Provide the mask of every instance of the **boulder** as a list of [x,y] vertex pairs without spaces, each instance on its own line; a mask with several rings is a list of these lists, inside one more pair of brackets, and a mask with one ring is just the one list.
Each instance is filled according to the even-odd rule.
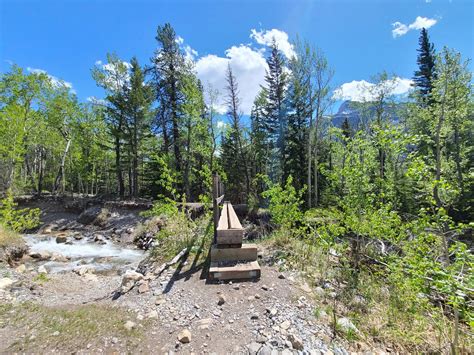
[[178,334],[178,340],[182,343],[189,343],[191,340],[191,332],[188,330],[186,329],[182,331]]
[[110,212],[105,208],[100,207],[102,206],[94,206],[85,210],[81,213],[77,219],[77,223],[78,222],[84,225],[93,224],[99,226],[105,226],[107,222],[108,217],[110,216]]
[[346,332],[351,331],[357,332],[358,331],[357,327],[353,324],[349,318],[344,317],[337,319],[337,326],[341,328],[342,330]]
[[58,228],[57,224],[47,224],[42,227],[40,231],[41,234],[49,234],[53,233],[54,230]]
[[262,345],[256,342],[253,342],[248,345],[247,346],[248,351],[250,355],[256,355],[262,346]]
[[132,289],[135,285],[137,281],[144,279],[144,275],[135,271],[131,270],[127,270],[123,277],[122,276],[121,289],[120,288],[121,294],[126,293]]
[[18,266],[15,270],[19,273],[24,273],[26,270],[26,266],[23,264],[22,264]]
[[18,240],[9,245],[5,246],[0,246],[0,261],[5,261],[11,265],[22,258],[28,251],[28,246],[24,242],[22,238],[18,238]]
[[56,236],[56,243],[66,243],[67,241],[67,236],[63,234]]
[[6,277],[0,279],[0,289],[4,289],[7,288],[13,284],[15,282],[11,279]]
[[30,252],[29,255],[31,258],[36,259],[40,261],[45,261],[50,259],[51,258],[51,254],[49,252],[45,251],[40,251],[36,252]]
[[66,262],[70,260],[70,258],[62,255],[58,253],[52,253],[51,258],[52,261],[62,262]]
[[38,269],[38,273],[43,274],[47,274],[48,272],[45,266],[43,265],[41,265]]
[[89,273],[92,273],[94,269],[89,266],[85,265],[74,269],[73,271],[80,276],[83,276]]
[[293,334],[289,334],[288,337],[288,339],[291,343],[293,348],[297,350],[303,350],[304,348],[303,342],[302,339]]
[[149,291],[150,290],[149,285],[150,284],[146,281],[145,281],[139,285],[138,290],[139,293],[144,293]]

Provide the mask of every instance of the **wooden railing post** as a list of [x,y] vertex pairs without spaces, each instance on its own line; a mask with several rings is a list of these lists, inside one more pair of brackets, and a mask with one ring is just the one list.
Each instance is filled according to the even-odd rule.
[[213,209],[214,231],[213,245],[217,243],[217,227],[219,220],[219,208],[217,199],[219,196],[219,178],[218,174],[214,171],[213,176],[212,195]]

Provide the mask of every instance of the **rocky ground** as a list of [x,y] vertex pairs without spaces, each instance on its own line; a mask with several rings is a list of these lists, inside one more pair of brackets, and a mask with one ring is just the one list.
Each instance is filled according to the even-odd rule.
[[[134,273],[138,264],[127,264],[107,273],[99,272],[85,263],[63,272],[52,272],[44,265],[54,257],[58,263],[67,263],[72,261],[59,255],[30,255],[23,258],[14,267],[0,264],[0,353],[144,353],[289,354],[346,354],[349,346],[344,340],[334,339],[329,317],[315,300],[313,291],[297,273],[279,271],[277,266],[266,265],[269,251],[262,251],[262,278],[256,281],[210,283],[205,279],[206,269],[204,262],[193,260],[193,255],[182,259],[159,275]],[[136,211],[109,211],[104,217],[103,210],[88,208],[89,213],[52,212],[47,216],[48,222],[40,231],[48,235],[55,235],[59,243],[75,243],[84,238],[99,244],[111,242],[125,243],[133,241],[135,225],[140,218]],[[341,327],[354,327],[348,319],[337,320]],[[361,344],[356,350],[361,351],[368,349]]]

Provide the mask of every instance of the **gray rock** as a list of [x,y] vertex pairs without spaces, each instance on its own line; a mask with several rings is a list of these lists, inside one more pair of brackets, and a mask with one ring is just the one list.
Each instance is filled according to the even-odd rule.
[[340,318],[337,320],[337,324],[342,330],[346,332],[349,331],[353,331],[357,332],[358,330],[356,326],[350,321],[350,319],[343,317],[344,318]]
[[23,264],[22,264],[18,266],[15,270],[19,273],[24,273],[26,270],[26,266]]
[[219,295],[218,298],[218,305],[223,305],[226,301],[225,297],[223,295]]
[[302,339],[293,334],[289,334],[288,337],[288,339],[291,343],[294,349],[299,350],[303,350],[304,348],[303,342]]
[[149,285],[150,284],[146,281],[141,284],[140,285],[138,288],[138,292],[140,293],[144,293],[149,291],[150,290]]
[[58,235],[56,238],[56,243],[66,243],[67,241],[67,236],[65,235]]
[[248,351],[250,355],[256,355],[259,351],[262,346],[262,345],[256,342],[253,342],[248,345],[247,346]]
[[189,330],[185,329],[179,333],[178,336],[178,340],[182,343],[189,343],[191,340],[191,332]]
[[324,296],[325,292],[323,288],[319,286],[314,289],[314,293],[319,296]]
[[278,353],[279,352],[275,349],[274,349],[269,345],[263,345],[258,352],[257,355],[277,355]]
[[143,279],[143,274],[136,272],[132,270],[127,270],[122,278],[121,286],[120,291],[121,289],[121,293],[126,293],[132,289],[135,285],[136,282]]
[[51,254],[45,251],[41,251],[37,252],[33,252],[29,253],[29,256],[34,259],[38,259],[39,261],[43,261],[48,260],[51,258]]
[[124,326],[126,330],[130,331],[135,328],[136,328],[136,323],[135,323],[131,321],[126,321],[128,322],[125,322]]

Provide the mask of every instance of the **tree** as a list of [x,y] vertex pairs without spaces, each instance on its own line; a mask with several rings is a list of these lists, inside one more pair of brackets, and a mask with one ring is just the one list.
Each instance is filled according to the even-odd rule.
[[472,179],[468,178],[469,163],[472,167],[472,157],[470,153],[472,142],[473,114],[468,111],[472,109],[471,96],[471,74],[468,68],[468,63],[462,61],[460,53],[444,48],[442,52],[437,58],[436,62],[438,75],[433,84],[432,94],[434,102],[431,107],[422,110],[421,114],[429,116],[430,138],[434,143],[434,168],[435,174],[434,178],[433,195],[437,207],[450,208],[462,199],[467,191],[465,185],[468,184],[472,187]]
[[106,121],[113,139],[113,143],[115,155],[115,166],[118,188],[118,193],[121,198],[125,195],[125,185],[123,173],[122,148],[124,132],[126,121],[126,103],[125,92],[130,80],[130,64],[122,61],[114,54],[107,54],[107,64],[103,65],[98,65],[92,70],[92,74],[97,84],[105,90],[107,95],[104,103],[101,103],[105,110]]
[[287,75],[284,70],[285,62],[274,38],[271,48],[271,54],[267,59],[268,69],[265,76],[267,95],[267,103],[265,113],[265,127],[269,134],[271,151],[271,165],[269,170],[270,178],[274,181],[280,181],[282,177],[284,160],[285,140],[285,133],[287,122],[285,103],[285,98],[287,82]]
[[[0,82],[0,164],[1,183],[4,191],[10,188],[20,179],[16,179],[18,173],[20,173],[20,168],[26,160],[32,139],[40,132],[40,128],[44,127],[44,117],[39,108],[44,102],[45,94],[49,80],[46,74],[42,73],[34,73],[26,74],[21,67],[13,65],[10,71],[2,75]],[[34,181],[31,168],[29,169],[29,175],[32,181],[32,188],[38,187]]]
[[[334,71],[329,65],[327,59],[321,50],[311,50],[310,53],[313,69],[311,74],[313,82],[310,97],[311,107],[311,111],[314,117],[310,131],[310,136],[312,136],[308,143],[313,156],[313,161],[314,187],[313,191],[314,195],[314,206],[318,206],[319,202],[320,189],[319,182],[319,173],[320,154],[322,146],[324,127],[327,122],[327,118],[326,114],[333,102],[331,91],[331,82],[334,75]],[[311,166],[309,161],[308,166],[308,187],[311,183],[309,176]],[[309,190],[307,195],[311,196],[311,190]],[[309,208],[312,205],[309,198]],[[312,158],[310,153],[307,160]],[[310,124],[311,127],[311,119]]]
[[285,161],[283,175],[285,182],[289,176],[294,176],[292,182],[297,190],[301,190],[305,184],[306,160],[307,151],[309,134],[309,121],[312,116],[311,79],[312,64],[311,51],[309,46],[302,47],[301,44],[297,43],[297,55],[292,58],[288,63],[288,68],[291,74],[288,76],[287,105],[288,113],[286,134],[285,141]]
[[[159,45],[152,60],[155,87],[160,108],[159,113],[164,136],[165,150],[167,151],[168,147],[167,144],[173,146],[175,164],[176,170],[180,176],[183,172],[183,159],[182,159],[180,127],[182,111],[182,107],[185,97],[183,90],[183,78],[187,72],[186,63],[178,42],[178,39],[174,29],[168,22],[163,26],[158,26],[157,31],[156,39]],[[170,125],[171,131],[167,132]]]
[[260,196],[264,190],[265,186],[262,180],[256,177],[260,175],[267,175],[268,171],[270,151],[270,138],[268,130],[266,128],[266,119],[265,112],[267,105],[268,92],[265,88],[261,88],[260,92],[255,99],[251,112],[250,118],[251,122],[250,129],[250,143],[252,148],[248,152],[250,159],[250,173],[251,179],[255,185],[255,195]]
[[[250,190],[250,179],[246,154],[243,131],[240,120],[241,118],[240,103],[238,85],[229,63],[227,68],[226,79],[227,87],[226,85],[227,95],[226,102],[228,111],[227,114],[230,122],[230,126],[226,133],[222,143],[223,149],[222,153],[223,167],[227,175],[231,194],[239,200],[247,201]],[[241,190],[245,191],[243,199]],[[244,184],[242,187],[242,180]]]
[[126,105],[126,127],[127,139],[132,160],[131,169],[131,175],[129,180],[131,196],[138,197],[139,191],[139,163],[142,143],[144,139],[150,132],[150,109],[154,94],[150,85],[144,82],[144,73],[137,60],[134,56],[131,61],[130,78],[130,85],[125,89]]
[[416,70],[413,80],[418,94],[419,99],[421,104],[427,104],[431,103],[431,94],[433,87],[433,82],[436,78],[435,67],[435,52],[433,43],[430,42],[427,30],[422,28],[419,39],[418,57],[417,58],[418,70]]

